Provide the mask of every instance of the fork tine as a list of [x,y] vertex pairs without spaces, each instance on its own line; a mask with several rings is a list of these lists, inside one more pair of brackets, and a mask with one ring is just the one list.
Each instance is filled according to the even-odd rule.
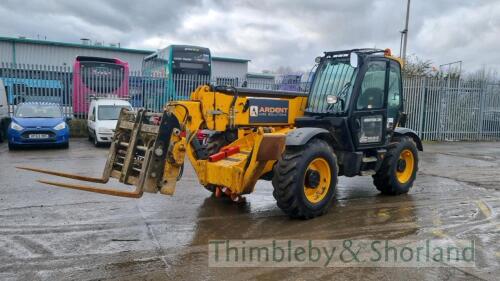
[[107,183],[108,179],[101,178],[89,177],[78,175],[48,170],[36,168],[28,167],[18,166],[15,168],[19,169],[37,172],[61,177],[84,181],[99,183]]
[[101,188],[97,187],[81,185],[68,183],[64,183],[44,180],[38,180],[38,182],[49,185],[60,187],[85,191],[90,192],[105,194],[114,196],[132,198],[138,198],[142,197],[143,193],[142,189],[137,187],[132,191],[127,191],[116,189]]

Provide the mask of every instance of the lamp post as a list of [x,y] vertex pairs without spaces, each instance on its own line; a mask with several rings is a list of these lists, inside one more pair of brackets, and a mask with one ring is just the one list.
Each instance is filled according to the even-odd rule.
[[401,31],[400,54],[401,57],[406,64],[406,51],[407,47],[408,29],[409,22],[410,6],[410,0],[407,0],[407,8],[406,15],[405,26],[404,30]]

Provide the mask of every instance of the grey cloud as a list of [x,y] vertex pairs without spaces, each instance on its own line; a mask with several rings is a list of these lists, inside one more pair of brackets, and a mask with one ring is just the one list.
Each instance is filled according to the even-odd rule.
[[[110,42],[121,42],[123,46],[153,49],[172,43],[200,44],[210,47],[215,55],[248,58],[252,60],[251,70],[274,69],[280,66],[290,66],[295,69],[305,70],[311,66],[315,56],[327,50],[362,47],[390,47],[397,54],[399,50],[400,31],[403,27],[406,0],[350,0],[310,0],[306,1],[284,0],[269,1],[241,0],[180,0],[158,1],[149,0],[71,1],[48,0],[44,1],[19,1],[5,0],[0,3],[0,34],[7,36],[23,35],[33,37],[37,34],[46,35],[48,39],[74,42],[83,37]],[[500,28],[500,4],[493,0],[447,0],[421,1],[413,0],[410,26],[409,51],[438,64],[462,58],[472,70],[486,63],[495,67],[500,66],[500,55],[493,54],[500,42],[497,35]]]

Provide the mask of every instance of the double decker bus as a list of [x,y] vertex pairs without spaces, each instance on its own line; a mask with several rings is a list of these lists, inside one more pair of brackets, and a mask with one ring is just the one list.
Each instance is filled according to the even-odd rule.
[[143,85],[145,94],[143,103],[146,108],[155,110],[159,110],[167,101],[188,98],[190,93],[198,86],[209,82],[211,73],[211,57],[210,50],[204,47],[184,45],[171,45],[146,57],[143,62],[143,73],[146,77]]
[[90,96],[100,97],[121,98],[128,98],[129,88],[129,66],[127,62],[116,59],[82,56],[78,56],[75,60],[73,68],[73,112],[75,116],[85,116],[88,111]]

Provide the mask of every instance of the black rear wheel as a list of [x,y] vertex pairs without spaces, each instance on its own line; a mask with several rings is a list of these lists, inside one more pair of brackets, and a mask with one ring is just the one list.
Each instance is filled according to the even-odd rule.
[[407,193],[413,185],[418,169],[418,152],[415,144],[411,138],[407,137],[401,137],[393,147],[389,149],[385,156],[381,167],[373,177],[374,184],[381,193],[389,195],[395,195]]
[[274,190],[273,195],[277,202],[278,207],[283,210],[286,214],[293,218],[309,219],[326,213],[332,202],[335,192],[338,176],[338,167],[336,157],[332,149],[325,141],[318,139],[314,139],[303,146],[297,147],[287,147],[282,159],[277,162],[274,168],[273,184]]

